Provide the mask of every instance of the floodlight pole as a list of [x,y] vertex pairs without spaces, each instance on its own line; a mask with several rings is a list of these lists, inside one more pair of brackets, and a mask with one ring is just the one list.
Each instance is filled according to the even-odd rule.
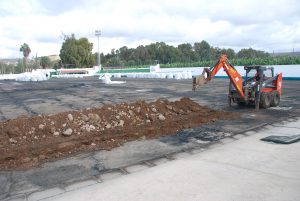
[[100,55],[99,42],[99,38],[101,35],[101,30],[96,30],[95,32],[95,36],[97,36],[98,42],[98,65],[101,71],[101,60]]

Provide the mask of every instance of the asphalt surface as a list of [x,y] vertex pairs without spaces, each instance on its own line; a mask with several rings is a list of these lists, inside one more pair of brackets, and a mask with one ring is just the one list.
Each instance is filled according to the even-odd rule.
[[[227,109],[227,103],[228,79],[215,79],[204,87],[199,88],[197,92],[191,91],[191,80],[155,79],[121,79],[127,82],[124,84],[106,85],[99,82],[98,77],[91,77],[80,79],[53,79],[41,82],[26,82],[0,81],[0,120],[10,119],[22,115],[51,114],[66,111],[90,107],[97,107],[106,104],[112,104],[124,102],[132,102],[138,100],[147,100],[151,101],[160,98],[177,99],[181,97],[189,97],[203,105],[207,105],[213,108]],[[293,109],[299,109],[300,107],[298,103],[300,98],[299,94],[300,90],[300,81],[283,81],[283,95],[280,107],[293,107]]]
[[[154,140],[135,141],[127,143],[123,146],[110,151],[100,151],[92,153],[84,153],[60,160],[46,163],[40,167],[26,171],[0,171],[0,199],[26,199],[34,193],[50,189],[55,192],[59,192],[60,187],[68,186],[94,178],[113,177],[128,173],[126,167],[135,165],[137,169],[150,166],[152,160],[172,160],[172,155],[188,152],[195,149],[199,150],[208,148],[223,140],[232,138],[237,135],[269,125],[299,116],[300,110],[300,81],[283,81],[283,95],[279,107],[255,112],[253,107],[243,107],[233,106],[230,110],[241,113],[241,118],[233,121],[220,121],[192,129],[185,130],[168,137]],[[101,106],[105,104],[112,104],[124,102],[133,102],[139,100],[153,101],[159,98],[165,98],[173,100],[183,97],[189,97],[202,105],[217,109],[229,110],[227,104],[228,79],[216,79],[204,87],[200,88],[195,92],[191,91],[191,80],[142,79],[122,79],[127,83],[119,85],[106,85],[100,82],[96,77],[80,79],[53,79],[43,82],[24,82],[0,81],[0,120],[15,118],[21,115],[53,114],[64,111],[76,110],[84,108]]]

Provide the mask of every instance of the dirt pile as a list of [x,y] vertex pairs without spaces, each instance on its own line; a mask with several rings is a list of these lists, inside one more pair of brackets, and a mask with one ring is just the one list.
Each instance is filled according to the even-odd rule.
[[0,169],[4,170],[11,169],[24,169],[39,165],[44,162],[69,155],[77,152],[97,150],[103,149],[108,150],[121,145],[128,141],[150,139],[173,134],[180,130],[197,126],[220,119],[229,119],[238,117],[238,115],[222,111],[213,110],[207,107],[201,106],[188,98],[182,98],[181,100],[173,102],[163,99],[148,103],[141,101],[129,104],[125,103],[116,105],[109,105],[99,108],[93,108],[77,111],[64,112],[54,115],[40,115],[32,117],[20,117],[16,119],[8,120],[0,122]]

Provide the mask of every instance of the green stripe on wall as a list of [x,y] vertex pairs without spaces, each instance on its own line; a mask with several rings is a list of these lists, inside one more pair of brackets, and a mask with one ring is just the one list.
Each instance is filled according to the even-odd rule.
[[97,74],[112,73],[145,73],[150,72],[150,68],[134,68],[132,69],[115,69],[101,70],[97,72]]

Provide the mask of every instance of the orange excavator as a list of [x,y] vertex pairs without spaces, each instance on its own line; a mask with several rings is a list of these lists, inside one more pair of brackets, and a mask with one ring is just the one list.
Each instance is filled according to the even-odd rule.
[[193,90],[195,91],[197,87],[201,86],[211,81],[222,67],[226,73],[230,77],[228,100],[229,108],[232,102],[236,103],[241,106],[242,105],[255,105],[255,109],[259,110],[260,106],[262,108],[275,107],[279,105],[282,93],[282,73],[274,75],[274,67],[256,66],[245,66],[243,70],[247,71],[243,81],[243,78],[234,67],[234,66],[229,63],[227,59],[227,55],[222,54],[216,64],[216,65],[210,68],[204,68],[202,74],[198,76],[193,78]]

